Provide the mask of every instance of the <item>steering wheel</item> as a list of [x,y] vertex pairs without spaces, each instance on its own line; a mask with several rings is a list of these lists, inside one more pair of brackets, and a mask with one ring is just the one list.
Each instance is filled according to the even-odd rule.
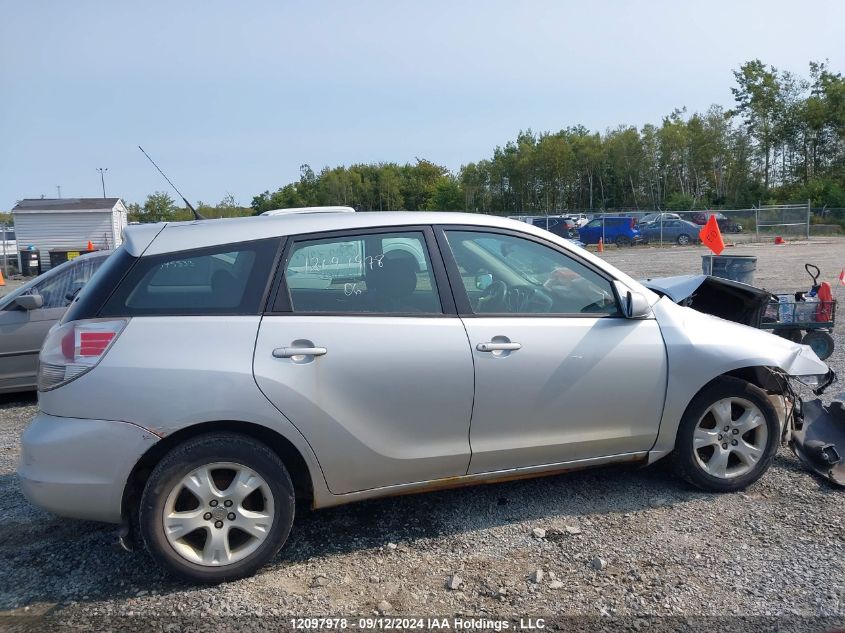
[[494,280],[482,296],[477,299],[476,312],[507,312],[507,303],[508,287],[502,280]]
[[514,312],[521,313],[546,313],[551,312],[554,302],[551,296],[539,288],[529,287],[522,288],[512,288],[509,293],[510,302]]

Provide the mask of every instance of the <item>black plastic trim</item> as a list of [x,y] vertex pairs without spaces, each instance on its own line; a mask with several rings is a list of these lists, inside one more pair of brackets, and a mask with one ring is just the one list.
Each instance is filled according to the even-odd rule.
[[96,318],[103,306],[132,269],[140,258],[133,257],[125,248],[121,247],[111,254],[95,273],[92,284],[90,280],[78,294],[63,315],[61,323],[86,319]]

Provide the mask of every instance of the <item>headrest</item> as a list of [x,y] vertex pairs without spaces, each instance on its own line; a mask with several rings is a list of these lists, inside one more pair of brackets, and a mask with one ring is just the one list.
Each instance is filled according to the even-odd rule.
[[385,296],[396,299],[404,298],[410,295],[415,291],[417,283],[417,264],[413,256],[404,254],[397,256],[385,256],[381,261],[382,266],[374,265],[372,270],[367,273],[367,286],[369,290],[373,290]]

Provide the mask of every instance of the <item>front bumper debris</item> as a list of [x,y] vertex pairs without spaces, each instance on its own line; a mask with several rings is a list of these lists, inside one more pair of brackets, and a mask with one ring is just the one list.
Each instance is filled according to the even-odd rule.
[[803,464],[811,470],[839,486],[845,487],[845,402],[845,394],[841,394],[826,406],[818,399],[802,403],[800,415],[796,416],[794,429],[791,434],[789,442],[790,447]]

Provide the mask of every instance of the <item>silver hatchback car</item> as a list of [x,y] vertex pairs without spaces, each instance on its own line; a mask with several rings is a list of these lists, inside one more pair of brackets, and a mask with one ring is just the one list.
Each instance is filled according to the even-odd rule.
[[39,412],[23,435],[19,473],[25,494],[34,504],[60,515],[136,526],[152,556],[174,573],[196,581],[219,582],[252,574],[281,550],[292,527],[297,496],[320,508],[374,497],[551,473],[618,462],[650,463],[669,455],[682,478],[713,492],[742,489],[766,471],[797,402],[789,378],[820,386],[833,376],[808,347],[674,304],[588,252],[526,223],[480,215],[448,213],[321,213],[309,210],[275,216],[129,227],[124,242],[85,287],[43,345],[38,369]]

